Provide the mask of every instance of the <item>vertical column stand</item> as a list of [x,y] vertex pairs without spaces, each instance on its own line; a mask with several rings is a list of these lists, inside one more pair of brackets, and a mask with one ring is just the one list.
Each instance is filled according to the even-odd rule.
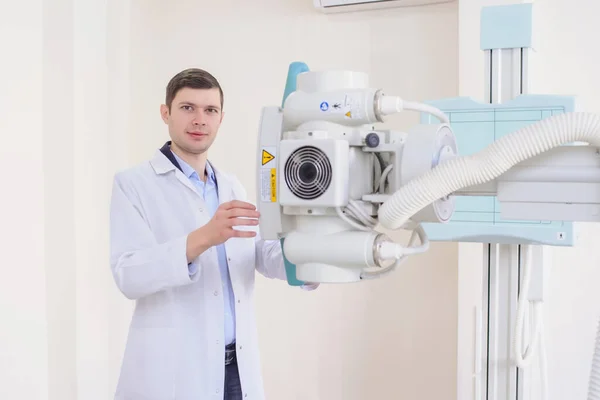
[[[483,342],[484,353],[482,390],[479,395],[481,400],[523,400],[523,374],[513,365],[511,351],[520,282],[521,260],[521,245],[488,243],[484,245],[483,299],[482,303],[483,315]],[[528,92],[527,68],[529,48],[517,48],[513,49],[485,50],[486,61],[485,66],[485,100],[493,104],[503,103]]]

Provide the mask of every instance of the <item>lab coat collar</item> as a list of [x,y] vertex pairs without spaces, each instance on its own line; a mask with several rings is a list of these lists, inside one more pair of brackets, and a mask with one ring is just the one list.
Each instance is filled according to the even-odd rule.
[[[194,176],[198,177],[198,174],[191,165],[190,165],[184,160],[176,154],[172,152],[168,153],[173,156],[179,166],[181,171],[190,179],[194,179]],[[210,162],[207,159],[205,166],[205,173],[208,178],[210,182],[216,184],[216,179],[214,170]],[[168,155],[167,158],[171,159]]]
[[[177,175],[181,182],[193,190],[195,189],[183,171],[181,166],[170,149],[171,141],[167,141],[156,153],[150,162],[156,174],[164,174],[173,171],[179,170]],[[217,184],[219,194],[220,198],[226,199],[232,197],[227,191],[222,188],[230,186],[231,182],[220,171],[207,161],[207,168],[217,182],[226,184]]]
[[[177,169],[182,172],[185,176],[189,178],[190,173],[186,173],[170,148],[171,141],[167,141],[156,153],[152,159],[151,164],[157,174],[163,174]],[[214,166],[207,160],[206,168],[209,175],[214,179],[216,174]]]
[[154,156],[150,161],[150,163],[154,170],[156,174],[164,174],[172,171],[178,169],[181,171],[181,167],[175,158],[170,149],[170,142],[166,142],[164,146],[157,151]]

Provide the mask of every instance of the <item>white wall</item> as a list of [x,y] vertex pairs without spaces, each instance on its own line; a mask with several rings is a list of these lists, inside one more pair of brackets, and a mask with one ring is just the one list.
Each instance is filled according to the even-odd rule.
[[108,207],[110,179],[114,170],[127,164],[127,122],[128,112],[126,72],[129,49],[120,41],[127,38],[129,22],[127,2],[122,0],[99,0],[92,2],[74,2],[70,0],[42,0],[33,2],[3,2],[0,8],[0,46],[4,54],[0,69],[0,130],[3,140],[0,160],[2,185],[0,237],[2,245],[2,261],[0,269],[0,399],[107,400],[111,397],[118,360],[111,363],[110,354],[120,354],[123,324],[118,320],[121,310],[125,316],[130,305],[119,298],[111,282],[108,260]]
[[[131,50],[132,105],[130,147],[132,163],[146,159],[169,137],[158,113],[167,81],[179,70],[192,66],[208,69],[221,81],[225,92],[225,120],[210,156],[216,163],[238,175],[254,199],[257,132],[261,106],[280,105],[288,66],[291,61],[304,61],[313,69],[356,69],[370,73],[372,84],[411,99],[419,100],[457,95],[457,3],[419,9],[400,9],[347,15],[325,16],[314,11],[310,0],[265,0],[248,2],[185,0],[173,2],[138,0],[132,7]],[[292,289],[280,282],[259,280],[257,291],[258,320],[267,399],[292,399],[453,398],[456,391],[457,244],[434,244],[426,255],[415,257],[392,276],[382,281],[343,286],[325,286],[310,294]],[[415,113],[393,118],[389,126],[406,129],[418,120]]]
[[47,357],[48,341],[46,334],[48,330],[47,313],[45,305],[46,289],[45,285],[44,212],[43,118],[44,100],[41,88],[43,81],[42,24],[42,2],[11,4],[12,13],[5,12],[6,6],[0,7],[0,47],[5,55],[11,54],[8,64],[4,55],[0,67],[0,128],[3,144],[0,150],[0,178],[3,186],[0,213],[0,234],[2,257],[0,269],[0,313],[1,317],[0,340],[0,398],[42,398],[48,381]]
[[[586,398],[596,327],[600,310],[600,293],[597,289],[600,278],[600,255],[595,240],[600,233],[600,225],[582,224],[582,238],[576,248],[552,248],[548,265],[549,277],[549,289],[545,304],[545,333],[547,348],[549,383],[549,399],[581,399]],[[543,94],[577,95],[582,111],[597,113],[600,109],[600,96],[597,89],[600,85],[600,77],[597,72],[600,66],[600,60],[594,51],[600,31],[595,18],[600,12],[600,3],[593,0],[580,0],[575,2],[567,0],[534,1],[534,31],[535,49],[530,62],[530,93]],[[461,399],[473,399],[473,382],[471,377],[473,362],[473,307],[481,305],[481,246],[461,244],[459,248],[459,341],[461,373],[458,387]],[[484,88],[484,59],[479,47],[479,13],[482,6],[528,2],[507,0],[461,0],[459,6],[460,32],[459,36],[460,94],[482,99]],[[540,399],[539,372],[537,368],[531,371],[535,382],[529,399]]]

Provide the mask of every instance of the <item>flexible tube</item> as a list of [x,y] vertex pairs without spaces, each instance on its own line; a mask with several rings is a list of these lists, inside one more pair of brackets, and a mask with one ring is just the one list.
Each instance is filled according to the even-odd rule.
[[544,329],[543,320],[540,315],[540,357],[539,357],[541,376],[541,396],[542,400],[548,400],[548,378],[547,357],[546,346],[544,334]]
[[595,145],[600,145],[600,115],[587,113],[566,113],[547,118],[527,126],[499,139],[476,154],[453,158],[445,161],[418,178],[413,179],[394,193],[379,209],[379,222],[388,229],[397,229],[404,226],[412,216],[428,205],[461,189],[490,181],[498,177],[518,163],[559,146],[576,141],[586,142]]
[[436,117],[443,123],[449,123],[449,117],[444,112],[437,108],[426,104],[414,101],[408,101],[403,99],[398,96],[393,96],[383,95],[377,105],[379,114],[384,116],[401,112],[406,110],[427,113]]
[[375,191],[379,191],[380,193],[384,193],[386,180],[394,165],[390,163],[384,170],[381,175],[378,183],[376,187]]
[[591,372],[588,390],[588,400],[600,400],[600,323],[598,326],[596,338],[594,355],[593,356]]
[[[529,292],[532,276],[532,245],[522,245],[523,252],[524,266],[522,288],[519,294],[517,309],[517,314],[514,329],[512,345],[513,359],[517,367],[522,368],[528,367],[531,363],[536,351],[539,351],[540,372],[541,384],[541,399],[546,400],[548,391],[547,364],[547,356],[545,347],[543,317],[543,301],[529,301]],[[525,309],[529,307],[530,315],[530,329],[532,332],[527,349],[522,354],[523,338],[523,329],[525,318]]]
[[519,294],[517,309],[517,315],[514,328],[513,341],[513,355],[515,363],[520,369],[529,366],[537,348],[542,328],[541,324],[543,315],[542,302],[532,302],[530,308],[532,312],[534,321],[534,326],[532,338],[524,354],[522,354],[523,340],[523,330],[526,309],[530,304],[528,297],[532,271],[532,254],[531,244],[522,246],[524,255],[523,278],[522,288]]
[[[429,239],[423,227],[419,224],[414,230],[409,240],[408,246],[402,250],[402,253],[393,264],[388,267],[373,271],[363,271],[361,274],[361,279],[372,279],[384,277],[392,272],[400,266],[408,257],[410,255],[427,252],[429,245]],[[418,247],[413,245],[418,237],[421,243]]]
[[339,217],[355,229],[363,231],[372,231],[373,227],[366,225],[366,224],[355,221],[351,218],[348,215],[344,214],[344,210],[340,207],[336,207],[336,212]]
[[436,117],[443,123],[449,123],[449,117],[445,113],[438,109],[432,106],[422,103],[412,101],[408,101],[402,100],[402,108],[405,110],[417,111],[427,113],[432,115]]

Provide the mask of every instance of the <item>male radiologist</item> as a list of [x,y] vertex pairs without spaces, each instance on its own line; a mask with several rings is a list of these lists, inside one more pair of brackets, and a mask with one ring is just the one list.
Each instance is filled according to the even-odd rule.
[[[240,182],[207,160],[207,152],[214,141],[223,118],[223,91],[217,80],[205,70],[187,69],[173,77],[166,87],[166,101],[160,110],[171,140],[162,146],[149,161],[115,175],[111,205],[111,268],[116,285],[126,297],[136,301],[115,398],[119,400],[263,400],[264,396],[254,311],[255,270],[269,278],[287,279],[279,241],[262,241],[257,232],[259,214],[254,206],[246,201],[246,193]],[[314,289],[318,285],[306,284],[303,289]]]

